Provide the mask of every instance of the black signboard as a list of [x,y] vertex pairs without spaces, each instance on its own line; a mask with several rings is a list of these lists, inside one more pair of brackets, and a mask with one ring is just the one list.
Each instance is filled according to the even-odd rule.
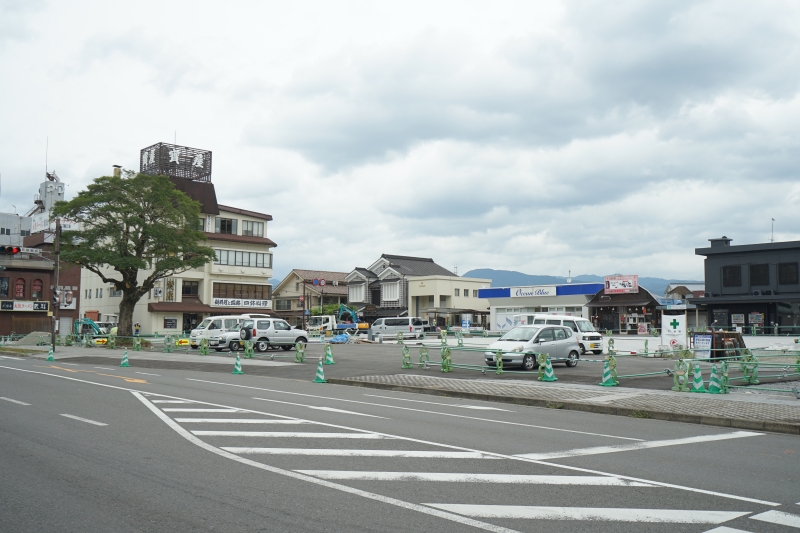
[[163,322],[165,330],[166,329],[177,329],[177,318],[164,318],[164,322]]
[[0,310],[7,311],[13,311],[13,301],[4,301],[0,302]]
[[33,310],[36,311],[47,311],[49,306],[49,302],[43,301],[37,301],[33,302]]
[[45,301],[28,301],[14,300],[10,301],[6,300],[7,301],[0,301],[0,311],[20,311],[24,312],[37,311],[49,311],[49,302]]

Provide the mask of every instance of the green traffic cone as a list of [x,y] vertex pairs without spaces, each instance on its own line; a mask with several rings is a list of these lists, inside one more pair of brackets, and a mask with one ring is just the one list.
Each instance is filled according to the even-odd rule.
[[327,344],[325,350],[325,358],[323,362],[323,364],[328,365],[336,364],[333,358],[332,351],[330,344]]
[[604,361],[604,367],[603,371],[602,382],[599,384],[600,386],[611,387],[618,385],[612,378],[608,360]]
[[717,369],[717,365],[713,363],[712,367],[707,393],[712,394],[722,394],[721,386]]
[[130,367],[129,361],[128,360],[128,356],[127,349],[125,349],[123,355],[121,363],[119,366],[122,367]]
[[559,379],[555,377],[553,368],[549,357],[546,358],[546,363],[543,376],[539,377],[539,381],[549,382],[553,382]]
[[328,383],[324,378],[323,359],[324,358],[320,357],[317,369],[315,379],[311,382],[318,383]]
[[694,364],[692,388],[691,388],[690,392],[697,393],[706,393],[699,363],[695,362]]
[[240,358],[238,354],[238,352],[236,356],[235,366],[233,371],[232,374],[239,375],[243,374],[242,367],[241,368]]
[[51,346],[49,350],[48,356],[46,360],[47,361],[51,362],[55,361],[54,356],[54,354],[52,346]]

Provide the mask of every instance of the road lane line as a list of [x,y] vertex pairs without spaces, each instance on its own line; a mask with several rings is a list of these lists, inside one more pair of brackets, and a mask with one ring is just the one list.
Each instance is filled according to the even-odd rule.
[[505,409],[472,405],[464,405],[443,403],[400,398],[378,395],[368,394],[364,394],[364,396],[393,400],[410,402],[444,406],[478,410],[489,410],[511,412],[515,412]]
[[319,438],[342,439],[369,439],[378,440],[391,438],[386,436],[369,433],[342,433],[320,432],[270,432],[248,431],[226,431],[198,430],[190,432],[197,436],[215,436],[238,437],[261,437],[284,438]]
[[800,528],[800,516],[784,512],[773,510],[748,517],[751,519],[796,528]]
[[113,370],[112,368],[104,367],[103,367],[96,366],[92,368],[98,369],[109,370]]
[[323,480],[264,464],[230,453],[206,443],[188,432],[153,405],[138,391],[132,390],[130,392],[167,425],[190,442],[212,453],[259,469],[312,483],[321,486],[414,511],[444,519],[464,525],[496,533],[520,533],[515,530],[467,518],[394,498],[381,495]]
[[426,451],[414,450],[374,450],[352,449],[323,449],[311,448],[307,449],[293,448],[234,447],[219,447],[223,450],[237,454],[295,455],[314,456],[368,457],[391,457],[414,458],[476,459],[500,459],[493,456],[477,452]]
[[628,481],[623,479],[601,476],[571,476],[549,475],[516,475],[494,474],[458,473],[403,472],[340,471],[325,470],[295,470],[301,473],[328,480],[367,480],[390,481],[413,481],[454,482],[508,484],[601,486],[620,486],[655,487],[648,484]]
[[751,532],[743,530],[731,528],[725,526],[721,526],[707,531],[703,533],[751,533]]
[[263,419],[222,419],[188,418],[175,418],[174,420],[179,423],[227,423],[236,424],[311,424],[312,422],[301,420],[285,420]]
[[648,509],[556,507],[501,505],[445,504],[425,503],[424,505],[467,516],[485,518],[560,520],[584,520],[618,522],[718,524],[747,515],[749,512],[716,511],[706,510]]
[[144,375],[160,377],[160,376],[161,375],[157,374],[142,372],[137,372],[139,371],[133,373]]
[[152,400],[152,403],[156,403],[175,404],[187,404],[194,403],[196,402],[181,400]]
[[215,412],[222,413],[230,413],[241,412],[241,409],[229,408],[163,408],[163,411],[168,412],[182,412],[187,413],[191,412],[204,413],[211,413]]
[[333,408],[329,407],[315,406],[290,402],[255,397],[252,399],[277,403],[298,406],[314,410],[333,412],[343,414],[348,414],[369,417],[385,419],[387,418],[363,413]]
[[714,435],[707,435],[659,441],[648,441],[637,443],[622,445],[594,447],[568,450],[558,452],[540,453],[518,454],[515,456],[529,459],[542,460],[546,460],[620,452],[698,443],[743,438],[763,435],[763,433],[750,432],[746,431],[736,431],[736,432]]
[[61,416],[76,420],[95,425],[100,426],[106,426],[109,424],[99,422],[84,418],[69,414],[63,414],[59,415]]
[[26,406],[30,406],[31,404],[20,401],[5,397],[0,397],[0,400],[4,400],[13,403]]
[[483,418],[449,413],[445,413],[412,408],[352,400],[299,393],[249,386],[202,380],[190,378],[186,378],[187,380],[226,386],[259,390],[284,394],[296,395],[328,400],[333,400],[387,408],[410,411],[428,414],[433,414],[451,417],[517,426],[571,433],[603,437],[640,442],[645,441],[642,439],[627,437],[558,428],[545,426]]
[[[781,506],[781,503],[769,501],[710,490],[616,474],[586,468],[534,460],[491,452],[479,452],[502,458],[522,461],[570,471],[613,477],[655,485],[661,487],[673,489],[775,507]],[[144,391],[50,373],[0,365],[0,369],[46,376],[71,381],[130,392],[140,396],[156,394],[148,391]],[[327,427],[349,430],[360,431],[364,430],[341,425],[301,419],[293,417],[249,409],[235,408],[241,412],[293,420],[303,420],[309,423],[323,425]],[[381,433],[401,440],[444,447],[457,450],[478,451],[468,448],[396,435]],[[220,407],[228,407],[223,405],[209,402],[193,401],[195,403]],[[163,394],[157,394],[161,397],[175,399],[187,399]],[[455,417],[472,418],[459,415],[450,415]],[[189,435],[191,438],[202,442],[196,437]],[[150,408],[158,410],[153,404]],[[170,418],[162,413],[163,418]],[[176,422],[175,426],[180,427]]]

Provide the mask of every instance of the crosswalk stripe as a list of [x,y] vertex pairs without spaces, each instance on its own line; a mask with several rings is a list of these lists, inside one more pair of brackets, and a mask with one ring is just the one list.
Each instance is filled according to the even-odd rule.
[[248,431],[204,431],[192,431],[192,434],[199,436],[215,436],[238,437],[264,437],[287,438],[320,438],[343,439],[374,439],[374,440],[391,438],[382,435],[371,433],[354,433],[310,432],[270,432]]
[[275,448],[245,447],[221,447],[222,450],[237,454],[297,455],[324,456],[382,457],[429,458],[472,459],[498,459],[493,456],[475,452],[426,451],[406,450],[371,450],[349,449],[323,449]]
[[760,514],[751,516],[749,518],[765,522],[797,528],[800,528],[800,516],[784,512],[773,510],[771,510]]
[[703,533],[752,533],[747,531],[728,527],[726,526],[720,526],[707,531]]
[[466,516],[486,518],[576,520],[586,520],[626,522],[673,523],[701,523],[719,524],[749,514],[748,512],[697,510],[650,509],[613,508],[544,507],[536,506],[477,505],[467,504],[441,504],[425,503],[424,505]]
[[736,432],[714,435],[706,435],[693,437],[655,441],[649,441],[620,445],[604,446],[568,450],[557,452],[520,454],[514,455],[517,457],[538,460],[545,460],[581,456],[611,453],[688,444],[742,438],[763,435],[762,433],[743,431],[736,431]]
[[226,408],[164,408],[163,411],[168,412],[187,412],[210,413],[214,412],[225,413],[229,413],[242,412],[238,409]]
[[652,485],[624,480],[619,478],[600,476],[571,476],[549,475],[518,475],[459,473],[396,472],[344,471],[322,470],[295,470],[297,472],[323,479],[336,480],[368,480],[391,481],[422,481],[445,482],[490,483],[558,485],[605,486],[623,486],[654,487]]
[[175,418],[174,420],[179,423],[215,423],[238,424],[309,424],[310,422],[304,420],[258,419],[244,419],[200,418]]

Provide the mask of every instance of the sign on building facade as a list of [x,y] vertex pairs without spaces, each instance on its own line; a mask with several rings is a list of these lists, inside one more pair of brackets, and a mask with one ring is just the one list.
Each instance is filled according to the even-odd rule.
[[606,276],[604,294],[614,294],[635,293],[639,293],[638,279],[638,275],[618,275],[614,276]]
[[210,306],[219,307],[229,307],[250,308],[271,309],[271,300],[244,299],[236,298],[213,298]]
[[193,148],[166,143],[158,143],[141,150],[140,155],[140,172],[152,175],[161,175],[198,181],[211,182],[212,155],[211,151]]
[[513,288],[511,292],[511,297],[537,297],[556,296],[556,286],[539,286],[537,287],[521,287]]

